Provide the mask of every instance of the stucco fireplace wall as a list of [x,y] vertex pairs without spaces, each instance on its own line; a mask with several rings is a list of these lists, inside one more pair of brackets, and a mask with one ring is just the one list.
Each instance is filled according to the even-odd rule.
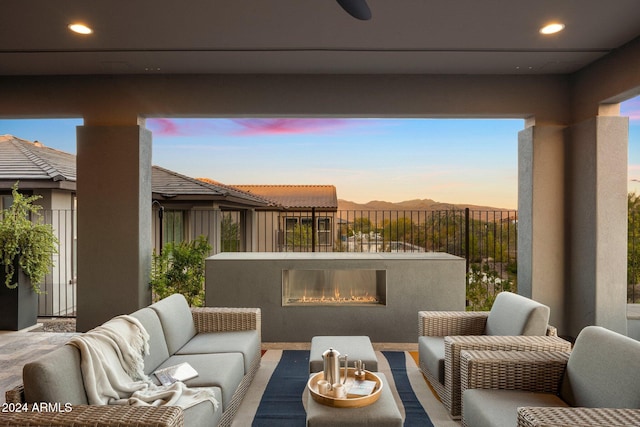
[[[262,311],[262,340],[266,342],[305,342],[317,335],[367,335],[375,342],[417,342],[418,332],[418,310],[465,310],[465,259],[444,253],[221,253],[208,258],[206,262],[206,305],[222,307],[259,307]],[[344,305],[282,306],[282,271],[294,269],[316,270],[327,269],[365,269],[386,270],[386,305]]]

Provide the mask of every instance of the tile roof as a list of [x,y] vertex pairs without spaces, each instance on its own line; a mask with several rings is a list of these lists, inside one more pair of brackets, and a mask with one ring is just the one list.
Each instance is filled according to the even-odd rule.
[[59,181],[76,181],[76,155],[67,153],[47,147],[38,142],[32,142],[7,134],[0,136],[0,180],[36,180]]
[[[231,186],[206,178],[192,178],[158,166],[152,166],[152,193],[169,198],[177,196],[200,196],[207,199],[219,199],[247,204],[258,207],[315,208],[336,210],[338,205],[335,186],[329,185],[247,185]],[[0,135],[0,180],[41,180],[54,181],[76,181],[76,155],[49,148],[38,142],[32,142],[9,135]]]
[[202,196],[213,196],[216,198],[233,199],[236,201],[244,201],[253,205],[260,206],[264,206],[273,205],[270,201],[262,197],[210,180],[206,182],[202,180],[189,177],[167,169],[157,166],[152,166],[152,189],[154,193],[167,197],[171,197],[183,195]]
[[267,198],[287,208],[317,208],[337,210],[338,206],[337,195],[335,186],[331,185],[233,185],[233,187]]

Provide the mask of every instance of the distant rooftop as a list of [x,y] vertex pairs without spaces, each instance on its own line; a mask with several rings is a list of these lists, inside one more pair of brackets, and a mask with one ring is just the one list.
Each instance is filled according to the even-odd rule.
[[[192,178],[158,166],[152,166],[152,190],[154,198],[162,200],[204,201],[208,200],[258,208],[303,209],[337,210],[338,204],[335,185],[228,185],[206,178]],[[63,188],[74,191],[76,187],[76,156],[72,154],[47,147],[37,141],[33,142],[10,135],[0,135],[0,188],[10,188],[15,181],[20,181],[20,188]]]
[[338,206],[337,195],[335,186],[331,185],[234,185],[232,186],[250,193],[264,197],[288,209],[304,209],[319,208],[325,210],[337,210]]
[[212,180],[205,181],[201,179],[192,178],[158,166],[152,166],[152,190],[155,198],[173,199],[175,198],[195,200],[211,199],[214,200],[224,200],[229,202],[240,203],[256,207],[273,206],[272,202],[258,195],[248,193],[239,189],[216,182]]

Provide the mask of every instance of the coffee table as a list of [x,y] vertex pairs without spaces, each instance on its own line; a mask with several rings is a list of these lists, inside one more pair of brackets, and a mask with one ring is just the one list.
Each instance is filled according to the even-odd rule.
[[323,352],[330,348],[337,350],[341,355],[348,354],[349,365],[353,367],[353,361],[358,360],[362,360],[365,364],[365,369],[375,373],[378,369],[378,363],[376,355],[370,340],[368,336],[316,336],[312,338],[309,363],[309,372],[311,373],[323,371],[323,361],[322,356]]
[[354,427],[358,426],[377,427],[403,427],[403,419],[395,400],[389,384],[383,373],[375,373],[379,376],[383,383],[381,394],[377,401],[367,406],[356,408],[340,408],[328,406],[315,401],[309,392],[307,402],[307,416],[306,425],[309,427],[328,427],[339,426]]

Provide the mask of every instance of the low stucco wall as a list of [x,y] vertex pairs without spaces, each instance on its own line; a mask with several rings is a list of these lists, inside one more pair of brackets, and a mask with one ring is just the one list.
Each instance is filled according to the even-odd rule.
[[[262,339],[266,342],[305,342],[317,335],[367,335],[375,342],[416,342],[418,334],[418,310],[465,310],[465,259],[442,253],[380,253],[376,254],[332,253],[221,253],[206,259],[206,306],[244,307],[259,307],[262,311]],[[288,269],[369,269],[386,270],[386,305],[344,306],[282,306],[282,271]]]

